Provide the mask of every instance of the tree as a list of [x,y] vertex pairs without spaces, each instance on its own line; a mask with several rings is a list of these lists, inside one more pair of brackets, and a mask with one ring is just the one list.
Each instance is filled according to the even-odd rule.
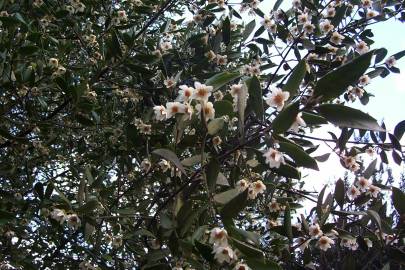
[[[357,269],[401,269],[404,263],[404,193],[397,186],[402,180],[382,181],[389,160],[401,165],[403,157],[401,141],[405,128],[405,121],[400,122],[391,133],[372,116],[350,106],[356,99],[366,106],[373,94],[367,91],[367,84],[374,78],[400,72],[394,63],[405,55],[405,50],[389,56],[386,48],[373,48],[373,35],[370,25],[392,19],[403,21],[405,14],[403,1],[333,1],[313,0],[275,1],[272,10],[261,10],[257,0],[234,3],[222,0],[196,1],[129,0],[125,1],[93,0],[30,0],[20,1],[0,0],[0,162],[0,249],[1,269]],[[347,172],[331,189],[325,186],[315,195],[303,186],[320,162],[325,162],[331,154],[337,156]],[[340,136],[331,132],[331,139],[318,137],[316,132],[333,126],[340,127]],[[328,142],[330,152],[319,157],[313,154],[320,142]],[[377,157],[369,164],[363,162],[362,157],[367,154]]]

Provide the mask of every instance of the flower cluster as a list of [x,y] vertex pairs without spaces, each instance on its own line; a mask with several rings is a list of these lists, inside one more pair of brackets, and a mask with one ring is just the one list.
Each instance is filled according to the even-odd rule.
[[70,214],[65,214],[67,213],[63,210],[56,208],[50,213],[50,217],[56,221],[60,224],[63,224],[66,220],[68,227],[75,229],[73,230],[77,230],[81,225],[81,221],[77,214],[74,213]]
[[[213,88],[212,86],[208,86],[195,81],[194,88],[186,85],[182,85],[178,88],[180,88],[179,95],[177,98],[178,101],[171,102],[167,102],[166,106],[158,105],[154,106],[154,111],[156,120],[160,121],[164,120],[169,119],[177,115],[183,115],[184,119],[191,119],[192,116],[195,109],[200,120],[203,115],[206,121],[214,119],[215,115],[215,110],[212,102],[209,102],[208,99],[211,95]],[[192,101],[200,101],[193,107]]]
[[266,189],[266,187],[264,183],[260,180],[255,181],[253,182],[249,182],[249,181],[245,179],[240,179],[242,180],[237,181],[236,186],[239,192],[244,192],[247,188],[248,190],[248,198],[253,200],[254,199],[260,194],[264,193],[264,192]]
[[213,245],[213,251],[214,257],[218,263],[222,264],[225,262],[228,264],[235,264],[234,270],[250,270],[249,266],[242,262],[238,262],[237,250],[233,250],[229,245],[228,240],[228,235],[227,230],[216,227],[211,230],[209,239],[209,243]]
[[381,190],[380,188],[374,185],[372,185],[370,181],[364,177],[359,177],[355,184],[350,187],[347,192],[347,196],[352,200],[356,199],[357,197],[361,195],[361,193],[366,193],[364,194],[369,195],[375,198],[377,198],[377,197]]

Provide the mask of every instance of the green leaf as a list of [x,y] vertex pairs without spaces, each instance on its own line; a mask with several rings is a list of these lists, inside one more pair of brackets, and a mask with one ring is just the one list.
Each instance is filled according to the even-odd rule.
[[255,28],[256,24],[255,20],[253,20],[246,25],[244,30],[242,34],[242,41],[245,41],[251,34]]
[[401,51],[393,55],[396,60],[398,60],[404,56],[405,56],[405,50]]
[[247,261],[248,266],[252,269],[255,270],[282,270],[282,267],[278,264],[276,262],[267,260],[266,261],[260,260],[255,259],[257,258],[248,258]]
[[299,166],[300,166],[316,170],[319,170],[316,160],[313,158],[307,153],[299,146],[295,144],[287,142],[279,142],[280,147],[280,151],[285,153],[290,156],[294,160],[298,167]]
[[12,213],[6,211],[0,210],[0,225],[3,225],[11,221],[15,218],[15,215]]
[[318,107],[318,112],[330,122],[340,127],[344,127],[362,129],[366,130],[381,131],[385,131],[377,122],[374,118],[367,114],[359,110],[348,107],[342,105],[332,104],[323,104]]
[[287,236],[291,243],[293,236],[291,222],[291,215],[290,206],[288,202],[286,202],[286,204],[284,212],[284,226],[286,233]]
[[208,187],[211,191],[215,191],[216,183],[220,168],[220,165],[217,159],[213,158],[212,158],[208,164],[206,168],[206,177],[208,185]]
[[152,153],[160,156],[172,162],[180,171],[186,175],[188,175],[187,174],[184,168],[176,154],[171,151],[167,149],[157,149],[152,152]]
[[381,232],[382,229],[381,222],[381,219],[378,213],[375,211],[371,209],[369,209],[366,211],[369,217],[375,222]]
[[227,100],[219,100],[221,101],[216,101],[214,104],[215,114],[218,118],[219,117],[226,115],[230,116],[230,115],[234,114],[233,110],[233,106],[231,102]]
[[290,93],[290,98],[291,98],[297,94],[300,85],[305,76],[307,69],[306,59],[302,59],[294,69],[291,75],[284,86],[283,87],[283,91],[286,91]]
[[325,192],[327,186],[325,185],[319,194],[318,197],[316,209],[318,219],[321,220],[322,220],[322,210],[323,200]]
[[328,123],[326,119],[323,117],[317,114],[312,113],[308,112],[302,112],[302,117],[305,122],[307,126],[318,125],[326,124]]
[[222,29],[222,35],[223,41],[225,45],[228,45],[231,39],[230,21],[229,17],[226,17],[224,21],[223,20]]
[[374,159],[368,166],[364,171],[363,174],[364,177],[368,179],[375,173],[377,163],[377,159]]
[[277,0],[274,5],[272,10],[274,11],[278,10],[278,9],[282,3],[284,1],[282,0]]
[[384,60],[388,52],[389,51],[385,48],[380,48],[375,51],[375,55],[376,55],[374,63],[376,64]]
[[345,190],[344,183],[342,179],[338,179],[335,186],[334,198],[340,207],[342,208],[344,203],[345,194]]
[[27,56],[33,54],[39,50],[40,49],[36,46],[32,45],[28,45],[23,47],[22,46],[19,50],[19,53],[22,55]]
[[221,210],[221,215],[223,219],[231,219],[237,216],[239,212],[243,210],[245,207],[247,203],[248,195],[248,189],[244,190],[246,191],[240,193],[225,204]]
[[232,199],[236,197],[240,192],[235,188],[234,189],[230,189],[224,192],[214,195],[214,201],[219,204],[225,205],[227,203]]
[[[192,156],[188,158],[183,159],[181,162],[181,163],[183,166],[187,166],[188,167],[193,166],[201,162],[201,155],[194,155],[196,156]],[[207,154],[204,155],[204,156],[206,160]]]
[[286,164],[281,164],[279,168],[272,168],[271,170],[280,175],[289,178],[300,179],[301,177],[300,172],[294,167],[290,165]]
[[254,111],[257,117],[257,118],[262,119],[264,111],[263,106],[263,97],[260,82],[256,76],[253,76],[253,77],[245,81],[246,84],[248,89],[249,94],[248,103],[247,107]]
[[398,212],[401,215],[405,214],[405,195],[399,188],[393,187],[392,188],[392,201],[395,208]]
[[350,85],[358,81],[358,80],[365,72],[368,68],[370,64],[371,59],[373,55],[374,51],[371,51],[356,58],[344,65],[330,72],[321,78],[317,83],[315,87],[313,97],[321,97],[321,101],[326,101],[338,97],[345,92]]
[[222,118],[216,118],[212,120],[208,123],[207,129],[208,127],[208,134],[213,135],[217,134],[223,127],[225,123],[224,119]]
[[264,257],[263,253],[261,250],[254,247],[248,244],[238,240],[234,238],[232,238],[232,243],[235,247],[236,248],[245,255],[245,256],[250,257],[257,259],[263,259]]
[[400,141],[402,137],[405,132],[405,120],[404,120],[400,122],[395,126],[394,133],[395,137]]
[[298,101],[296,102],[291,104],[284,108],[277,116],[273,121],[272,126],[275,133],[282,133],[288,130],[291,126],[295,120],[297,115],[298,115],[299,109],[299,103]]
[[98,200],[94,199],[90,200],[83,205],[77,209],[77,212],[83,214],[87,214],[91,212],[99,206],[99,204]]
[[226,71],[221,73],[220,73],[213,76],[206,80],[205,83],[206,85],[211,86],[215,89],[212,90],[216,90],[228,83],[237,79],[241,76],[240,72],[230,72]]

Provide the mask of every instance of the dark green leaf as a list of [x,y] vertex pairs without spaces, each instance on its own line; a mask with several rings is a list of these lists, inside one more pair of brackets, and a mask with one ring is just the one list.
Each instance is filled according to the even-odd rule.
[[335,186],[334,198],[340,207],[342,208],[344,203],[345,193],[345,188],[344,183],[342,179],[338,179]]
[[248,88],[249,95],[248,102],[248,108],[251,108],[255,113],[258,118],[261,119],[263,118],[264,109],[263,108],[263,100],[262,91],[261,87],[260,82],[256,76],[253,76],[253,77],[245,81]]
[[368,179],[375,173],[375,171],[377,163],[377,159],[374,159],[368,166],[364,171],[363,174],[364,177]]
[[273,261],[268,261],[258,260],[255,258],[248,258],[247,261],[248,266],[253,270],[281,270],[283,269],[280,265]]
[[214,90],[216,90],[228,83],[237,79],[241,76],[240,72],[230,72],[227,71],[220,73],[213,76],[206,80],[205,83],[206,85],[213,86]]
[[344,127],[361,129],[379,131],[384,131],[383,127],[380,127],[375,119],[369,115],[359,110],[348,107],[342,105],[332,104],[323,104],[318,107],[318,110],[322,116],[326,118],[330,122],[340,127]]
[[286,91],[290,93],[290,98],[291,98],[297,94],[300,85],[305,76],[307,69],[307,64],[305,59],[302,59],[294,69],[292,73],[286,83],[283,87],[283,91]]
[[230,21],[229,17],[226,17],[224,21],[223,20],[222,29],[222,35],[223,41],[225,45],[228,45],[231,39]]
[[392,201],[395,208],[400,215],[401,215],[405,214],[405,194],[399,188],[393,187],[392,188]]
[[255,28],[256,24],[255,20],[253,20],[246,25],[244,30],[242,34],[242,41],[245,41],[251,34]]
[[246,191],[240,193],[225,204],[221,210],[221,216],[225,219],[231,219],[237,216],[239,212],[243,210],[245,207],[247,203],[248,195],[248,189],[244,190]]
[[338,97],[345,92],[350,85],[356,83],[369,67],[371,59],[373,55],[374,51],[371,51],[356,58],[344,65],[339,67],[322,77],[317,83],[314,90],[314,97],[321,97],[321,100],[326,101]]
[[272,124],[273,129],[275,133],[282,133],[288,130],[291,126],[295,120],[298,114],[299,110],[299,103],[298,101],[296,102],[291,104],[284,108],[277,116],[274,120]]
[[405,120],[404,120],[400,122],[395,126],[394,133],[395,137],[400,141],[401,140],[403,135],[405,132]]
[[316,170],[319,170],[316,160],[313,158],[307,153],[299,146],[293,143],[283,142],[279,142],[280,147],[280,151],[285,153],[291,157],[295,162],[298,166],[300,166]]
[[212,158],[208,164],[206,168],[206,175],[208,186],[211,191],[215,191],[215,190],[217,179],[219,173],[220,165],[217,159],[213,158]]
[[187,175],[185,170],[179,159],[176,154],[171,151],[172,150],[164,149],[157,149],[152,152],[152,153],[160,156],[172,162],[180,171],[186,175]]
[[215,115],[216,117],[220,117],[225,115],[232,116],[230,115],[234,114],[233,107],[232,103],[230,101],[226,100],[219,100],[221,101],[217,101],[214,103]]

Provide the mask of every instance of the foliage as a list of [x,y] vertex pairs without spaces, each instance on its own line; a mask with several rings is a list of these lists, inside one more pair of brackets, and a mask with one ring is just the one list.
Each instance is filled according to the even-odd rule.
[[[367,90],[367,84],[376,77],[389,78],[389,74],[400,72],[394,63],[405,55],[404,51],[388,56],[386,48],[373,48],[373,35],[370,25],[392,19],[405,20],[403,1],[342,0],[338,1],[311,0],[275,1],[273,10],[261,9],[270,1],[247,0],[237,3],[220,0],[199,1],[149,0],[70,0],[1,0],[0,5],[0,251],[1,269],[304,269],[398,269],[404,265],[404,212],[405,196],[398,179],[383,182],[383,172],[389,172],[388,162],[402,165],[403,157],[401,142],[405,128],[404,120],[395,127],[387,127],[365,112],[350,107],[357,99],[365,106],[374,95]],[[332,188],[325,186],[318,194],[306,190],[305,182],[314,181],[310,174],[331,156],[337,156],[347,173]],[[326,142],[330,151],[318,157],[314,152]],[[331,139],[317,137],[318,130],[331,129]],[[374,156],[375,160],[366,165],[365,155]],[[340,135],[333,133],[333,124],[341,131]]]

